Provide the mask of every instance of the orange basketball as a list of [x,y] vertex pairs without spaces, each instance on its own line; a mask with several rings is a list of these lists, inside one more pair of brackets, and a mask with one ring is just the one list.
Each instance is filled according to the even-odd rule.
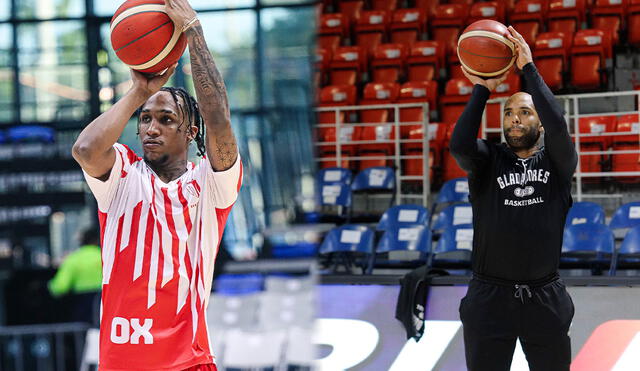
[[461,35],[458,41],[457,51],[459,59],[462,65],[468,72],[481,77],[492,77],[500,75],[508,70],[513,64],[515,60],[515,48],[513,44],[507,37],[509,32],[506,26],[499,22],[491,20],[479,20],[468,26]]
[[154,73],[162,71],[177,62],[186,48],[187,42],[180,29],[177,29],[172,21],[165,12],[165,0],[127,0],[117,10],[111,20],[111,42],[116,55],[131,68],[146,73]]

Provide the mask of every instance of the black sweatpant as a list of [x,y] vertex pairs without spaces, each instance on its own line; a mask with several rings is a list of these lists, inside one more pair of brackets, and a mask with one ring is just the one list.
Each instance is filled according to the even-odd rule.
[[562,281],[554,277],[551,282],[544,282],[537,286],[533,284],[516,286],[516,283],[488,281],[475,277],[470,282],[466,296],[462,300],[460,306],[460,316],[463,326],[467,368],[472,371],[498,371],[510,369],[517,338],[519,338],[531,371],[544,371],[569,370],[571,359],[570,339],[568,332],[574,313],[573,303]]

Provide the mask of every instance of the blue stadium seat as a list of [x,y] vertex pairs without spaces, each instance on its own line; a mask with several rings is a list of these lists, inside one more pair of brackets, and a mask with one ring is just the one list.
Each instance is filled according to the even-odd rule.
[[[389,167],[371,167],[363,170],[356,175],[351,186],[352,194],[354,198],[358,195],[358,200],[363,202],[358,202],[354,201],[350,211],[350,220],[363,223],[370,223],[378,221],[383,213],[394,204],[396,185],[396,180],[395,171]],[[370,194],[386,194],[390,195],[388,202],[380,203],[378,198],[371,197]]]
[[370,273],[372,268],[374,236],[374,230],[362,225],[347,224],[331,230],[324,239],[319,249],[319,254],[324,255],[327,260],[325,265],[333,266],[334,270],[343,265],[349,273],[352,266],[360,266],[364,273]]
[[589,268],[593,270],[606,266],[610,267],[611,260],[614,249],[614,237],[612,231],[605,224],[578,224],[569,226],[564,230],[562,251],[561,254],[561,268]]
[[452,226],[463,224],[472,224],[472,207],[470,203],[459,203],[457,204],[449,205],[439,213],[431,228],[435,232],[439,233]]
[[640,225],[640,200],[635,202],[631,202],[624,204],[617,209],[611,219],[609,226],[611,230],[618,229],[626,229],[631,228],[635,226]]
[[443,233],[431,253],[429,266],[436,267],[463,268],[468,269],[470,266],[471,254],[473,243],[473,224],[459,224],[457,225],[452,225],[444,229]]
[[431,250],[431,234],[428,226],[422,225],[388,228],[384,233],[377,246],[376,253],[384,253],[392,251],[398,251],[402,250],[409,251],[419,251],[422,253],[422,257],[426,257],[426,254]]
[[343,168],[328,168],[319,171],[316,178],[318,202],[319,205],[328,206],[340,206],[349,207],[351,204],[351,190],[350,188],[352,175],[350,170]]
[[262,291],[264,284],[264,277],[260,274],[221,274],[215,281],[216,294],[236,295],[239,294],[245,294]]
[[429,221],[429,211],[421,205],[398,205],[390,208],[383,214],[377,226],[377,231],[384,231],[390,228],[394,228],[396,229],[402,227],[418,225],[428,225]]
[[572,225],[589,223],[594,224],[605,224],[605,212],[601,205],[593,202],[574,202],[568,213],[566,220],[566,226]]
[[9,142],[18,143],[23,143],[27,142],[32,143],[53,143],[55,140],[55,130],[49,127],[29,125],[24,125],[7,129],[7,138]]
[[452,203],[459,202],[469,202],[469,192],[468,179],[463,177],[449,180],[443,185],[440,191],[436,200],[436,204]]
[[389,167],[372,167],[363,170],[357,174],[352,184],[352,191],[385,191],[383,190],[391,191],[395,190],[396,184],[395,171]]
[[373,230],[365,226],[361,225],[347,224],[333,229],[329,232],[323,241],[319,249],[319,253],[326,254],[336,252],[353,252],[372,253],[374,236]]
[[4,132],[5,131],[0,131],[0,144],[2,144],[6,142],[6,136]]
[[636,269],[640,268],[640,226],[636,226],[629,230],[626,235],[615,255],[610,274],[615,275],[616,269],[620,267],[625,268],[632,268]]

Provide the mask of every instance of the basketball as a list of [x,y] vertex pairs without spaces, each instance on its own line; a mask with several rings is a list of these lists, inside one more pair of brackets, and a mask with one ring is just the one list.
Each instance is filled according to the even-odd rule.
[[160,72],[177,62],[185,50],[187,42],[180,29],[177,29],[165,11],[165,4],[163,0],[128,0],[118,8],[111,20],[110,29],[112,46],[119,59],[132,69],[146,73],[155,73]]
[[506,26],[499,22],[491,20],[479,20],[468,26],[461,35],[458,41],[457,53],[462,66],[467,71],[472,74],[483,77],[494,77],[500,75],[508,70],[513,65],[516,56],[514,44],[507,37],[509,32]]

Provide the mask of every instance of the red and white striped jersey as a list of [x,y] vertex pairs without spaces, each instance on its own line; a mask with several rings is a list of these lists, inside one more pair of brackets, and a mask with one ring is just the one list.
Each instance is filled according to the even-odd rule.
[[98,203],[102,242],[103,280],[100,344],[100,370],[178,370],[213,361],[205,318],[205,311],[210,293],[215,259],[229,213],[236,199],[241,185],[242,165],[239,157],[234,165],[226,171],[215,172],[206,158],[197,165],[188,162],[188,170],[177,179],[165,184],[128,146],[115,143],[116,159],[108,180],[104,182],[85,174],[85,178]]

